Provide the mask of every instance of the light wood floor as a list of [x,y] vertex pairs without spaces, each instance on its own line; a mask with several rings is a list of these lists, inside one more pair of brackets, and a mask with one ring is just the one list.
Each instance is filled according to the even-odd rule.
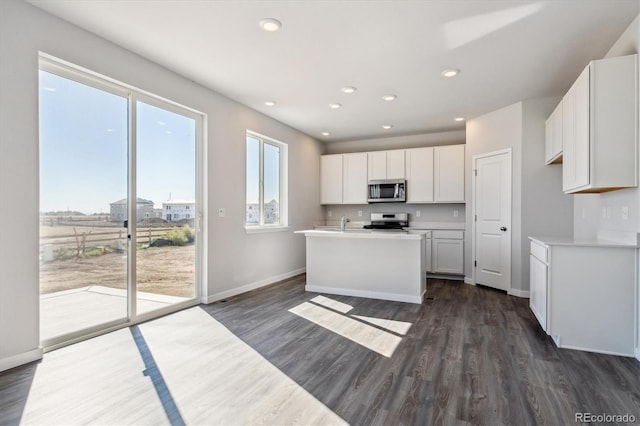
[[453,281],[429,280],[428,296],[434,298],[421,305],[305,293],[303,276],[224,301],[194,308],[45,354],[43,361],[0,373],[0,424],[383,424],[574,424],[574,413],[631,414],[640,422],[640,363],[634,359],[557,349],[540,329],[528,308],[528,300]]

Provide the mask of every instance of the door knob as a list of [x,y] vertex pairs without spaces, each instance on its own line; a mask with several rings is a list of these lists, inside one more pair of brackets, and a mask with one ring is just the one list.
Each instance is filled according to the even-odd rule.
[[504,231],[503,232],[507,231],[507,227],[503,226],[501,228],[500,226],[500,231]]

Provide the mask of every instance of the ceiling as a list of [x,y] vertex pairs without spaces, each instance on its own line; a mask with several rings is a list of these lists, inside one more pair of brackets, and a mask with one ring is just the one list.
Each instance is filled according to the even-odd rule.
[[[562,95],[589,60],[602,57],[639,12],[639,0],[568,0],[534,1],[466,0],[380,1],[254,1],[130,0],[126,1],[86,0],[27,0],[34,5],[101,36],[186,77],[318,139],[329,142],[464,129],[464,122],[454,122],[454,117],[472,118],[524,99]],[[283,23],[278,32],[264,32],[258,25],[263,18],[275,18]],[[445,79],[440,73],[449,67],[461,70],[458,76]],[[355,86],[355,94],[341,93],[342,86]],[[398,99],[388,102],[381,99],[384,94],[396,94]],[[330,109],[329,103],[341,103],[340,109]],[[268,108],[264,101],[276,101],[276,105]],[[394,126],[386,131],[382,126],[387,124]]]

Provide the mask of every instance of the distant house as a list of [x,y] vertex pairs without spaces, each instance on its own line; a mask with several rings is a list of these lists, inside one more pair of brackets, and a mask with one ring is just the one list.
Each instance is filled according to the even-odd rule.
[[[127,210],[128,200],[125,198],[109,204],[110,206],[110,221],[115,222],[121,222],[127,219],[128,215]],[[154,217],[154,205],[153,201],[140,198],[137,198],[137,202],[136,211],[137,221],[142,221],[142,220]]]
[[169,200],[162,203],[162,218],[167,221],[175,221],[183,219],[191,219],[195,218],[195,200]]
[[[264,205],[264,223],[266,224],[279,223],[280,218],[279,215],[279,203],[274,199]],[[248,203],[246,206],[246,223],[250,224],[254,223],[255,224],[259,223],[260,214],[259,203]]]

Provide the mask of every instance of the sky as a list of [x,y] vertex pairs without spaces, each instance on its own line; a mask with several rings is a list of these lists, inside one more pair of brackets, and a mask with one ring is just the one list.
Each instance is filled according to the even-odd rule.
[[[79,211],[88,214],[109,212],[110,203],[127,197],[128,167],[128,99],[40,70],[40,208],[41,212],[65,210]],[[143,103],[137,102],[137,196],[154,202],[156,208],[160,208],[163,201],[170,199],[195,199],[196,177],[196,120]]]
[[[264,201],[267,203],[274,199],[279,202],[279,167],[280,149],[276,146],[265,143],[264,147]],[[259,199],[259,139],[247,135],[247,203],[258,203]]]

